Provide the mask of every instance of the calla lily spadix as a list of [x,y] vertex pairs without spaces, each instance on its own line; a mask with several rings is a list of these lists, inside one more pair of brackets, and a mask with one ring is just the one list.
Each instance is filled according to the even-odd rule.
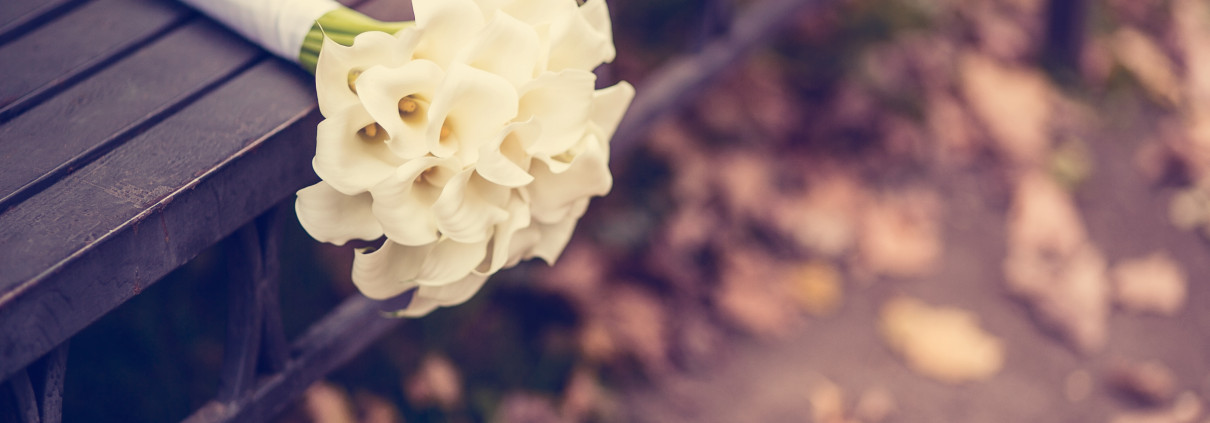
[[[235,29],[267,48],[314,71],[320,111],[324,118],[317,128],[314,170],[322,182],[299,191],[295,208],[301,225],[317,240],[342,245],[353,240],[380,241],[379,247],[357,249],[352,279],[364,296],[382,300],[412,292],[412,302],[397,315],[422,316],[437,308],[461,303],[472,297],[493,273],[533,257],[555,263],[592,197],[608,194],[613,182],[608,167],[610,139],[635,92],[626,82],[596,91],[593,69],[615,57],[608,9],[604,0],[589,0],[580,5],[574,0],[412,0],[416,22],[379,22],[325,0],[305,0],[299,8],[272,21],[279,30]],[[262,3],[253,10],[284,8],[279,0],[186,0],[209,13],[208,4]],[[296,21],[289,30],[279,29],[292,19]]]

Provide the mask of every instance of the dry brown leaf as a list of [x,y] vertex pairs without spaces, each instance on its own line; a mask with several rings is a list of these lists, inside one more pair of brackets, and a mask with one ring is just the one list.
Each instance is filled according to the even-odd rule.
[[1048,125],[1051,113],[1053,89],[1039,71],[999,63],[988,57],[975,54],[967,54],[961,59],[960,66],[961,88],[967,102],[971,104],[977,116],[987,127],[999,150],[1016,163],[1037,164],[1043,161],[1050,144]]
[[986,333],[978,324],[978,317],[969,311],[948,307],[932,307],[916,299],[901,297],[889,301],[884,305],[880,314],[879,328],[884,340],[893,350],[904,358],[910,368],[923,375],[943,382],[957,383],[981,380],[991,377],[1000,370],[1004,363],[1005,348],[1001,340]]
[[362,419],[362,423],[403,423],[403,418],[397,407],[390,401],[380,396],[371,394],[367,392],[358,392],[355,397],[358,407],[361,411]]
[[1183,48],[1186,70],[1186,80],[1185,91],[1188,96],[1188,137],[1203,150],[1210,149],[1210,52],[1204,47],[1210,44],[1210,8],[1203,0],[1177,0],[1172,2],[1172,11],[1177,33]]
[[854,417],[862,422],[871,423],[877,423],[883,421],[896,411],[897,407],[895,399],[891,392],[885,388],[881,387],[876,387],[865,390],[860,396],[854,409]]
[[667,311],[654,295],[644,290],[627,285],[620,284],[611,288],[607,300],[602,303],[610,305],[598,314],[603,312],[601,319],[610,336],[611,344],[616,347],[618,352],[627,352],[634,355],[646,369],[657,373],[665,371],[669,366],[668,360],[669,336]]
[[512,393],[505,396],[501,401],[491,421],[498,423],[561,423],[566,422],[558,413],[550,398],[530,393]]
[[1175,64],[1156,42],[1138,30],[1130,27],[1122,27],[1115,32],[1111,41],[1112,48],[1116,58],[1126,69],[1130,71],[1149,94],[1155,99],[1166,105],[1180,105],[1180,82],[1175,70]]
[[942,252],[942,244],[937,213],[938,207],[936,195],[926,191],[908,190],[887,196],[867,208],[862,215],[862,224],[859,248],[861,262],[869,272],[895,277],[913,277],[925,275],[933,270]]
[[1028,301],[1041,320],[1050,325],[1083,352],[1095,352],[1105,344],[1110,301],[1110,290],[1106,274],[1106,263],[1099,251],[1087,241],[1082,221],[1069,195],[1048,177],[1038,173],[1031,173],[1024,176],[1018,183],[1008,224],[1008,250],[1005,262],[1005,275],[1010,291]]
[[305,410],[314,423],[356,423],[357,419],[348,397],[344,390],[324,381],[318,381],[308,388],[304,394]]
[[813,385],[808,395],[808,401],[811,405],[812,411],[812,421],[819,423],[845,423],[845,401],[844,394],[840,387],[826,379],[821,379]]
[[452,409],[462,401],[462,386],[461,377],[453,363],[447,358],[441,355],[432,354],[424,358],[419,367],[408,379],[405,388],[406,394],[409,402],[420,407],[436,406],[447,410]]
[[798,313],[791,298],[787,295],[784,271],[779,264],[759,253],[741,247],[724,253],[726,258],[721,271],[719,288],[716,292],[716,302],[721,313],[740,328],[754,334],[764,336],[773,336],[784,335],[798,323]]
[[595,375],[589,369],[579,368],[573,372],[565,390],[561,406],[561,414],[565,420],[575,422],[587,421],[597,408],[602,396],[601,389]]
[[958,100],[947,94],[934,94],[929,97],[926,105],[927,123],[931,135],[937,142],[938,153],[943,161],[959,164],[966,164],[973,160],[976,152],[975,130],[972,124],[972,118]]
[[1111,366],[1108,380],[1112,387],[1149,405],[1157,405],[1165,403],[1172,399],[1178,387],[1177,378],[1170,368],[1163,363],[1158,361],[1128,362],[1119,360]]
[[860,185],[849,175],[839,172],[829,172],[822,175],[808,175],[810,185],[805,195],[788,200],[774,203],[773,220],[777,228],[794,240],[797,245],[811,252],[834,258],[838,257],[850,249],[855,242],[857,223],[855,218],[868,196]]
[[813,261],[804,264],[795,269],[791,281],[790,292],[804,310],[808,313],[815,316],[825,316],[833,314],[840,308],[843,300],[843,286],[840,273],[834,265],[828,262],[820,261]]
[[1202,400],[1198,398],[1196,394],[1187,391],[1181,394],[1176,400],[1171,407],[1159,411],[1130,412],[1121,414],[1112,418],[1111,423],[1194,423],[1202,413],[1203,407]]
[[1176,261],[1163,252],[1157,252],[1147,256],[1124,261],[1114,266],[1111,272],[1114,280],[1117,303],[1125,309],[1138,312],[1146,312],[1169,316],[1175,315],[1183,307],[1186,297],[1186,277],[1184,272]]
[[772,159],[742,150],[723,154],[713,165],[717,167],[712,170],[712,175],[719,185],[724,204],[731,216],[741,217],[760,218],[767,216],[771,203],[777,195],[773,190]]

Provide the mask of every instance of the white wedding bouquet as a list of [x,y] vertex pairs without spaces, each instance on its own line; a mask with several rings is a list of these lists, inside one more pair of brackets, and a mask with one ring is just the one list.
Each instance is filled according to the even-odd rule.
[[468,300],[493,273],[535,256],[553,264],[563,250],[592,197],[608,194],[613,182],[608,166],[610,139],[635,92],[626,82],[596,91],[593,69],[615,57],[609,13],[604,0],[589,0],[580,5],[574,0],[413,0],[415,22],[381,22],[327,0],[185,0],[273,52],[314,71],[319,108],[325,119],[318,125],[313,168],[323,181],[299,191],[295,209],[302,225],[316,240],[342,245],[352,240],[385,240],[380,247],[357,249],[352,279],[364,296],[384,300],[415,290],[409,304],[398,315],[417,316]]

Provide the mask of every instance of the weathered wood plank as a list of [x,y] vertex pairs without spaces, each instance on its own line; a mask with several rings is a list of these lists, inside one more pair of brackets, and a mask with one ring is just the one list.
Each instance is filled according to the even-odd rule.
[[25,32],[56,17],[70,9],[82,3],[87,0],[6,0],[0,6],[0,44],[20,36]]
[[74,83],[87,75],[142,46],[192,14],[189,10],[174,2],[158,0],[96,0],[73,10],[60,18],[33,30],[26,36],[0,47],[0,73],[5,79],[0,86],[0,122],[5,122],[15,115],[54,94],[58,89]]
[[209,22],[199,21],[180,28],[132,55],[12,120],[0,127],[0,163],[4,163],[5,169],[0,175],[0,211],[93,159],[171,113],[194,97],[246,67],[264,53]]
[[283,61],[271,60],[253,68],[80,170],[0,215],[0,269],[6,269],[0,276],[0,381],[180,265],[303,186],[317,180],[309,164],[314,152],[314,131],[319,119],[310,78]]

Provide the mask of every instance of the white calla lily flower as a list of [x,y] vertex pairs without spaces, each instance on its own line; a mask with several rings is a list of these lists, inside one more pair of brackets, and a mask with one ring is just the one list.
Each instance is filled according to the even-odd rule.
[[608,166],[610,139],[635,93],[626,82],[596,91],[592,69],[615,56],[606,1],[589,0],[580,7],[572,0],[413,0],[417,24],[393,34],[357,35],[351,48],[325,42],[316,62],[317,87],[324,120],[319,126],[314,168],[324,182],[300,191],[296,207],[301,223],[317,240],[341,244],[354,239],[384,239],[380,248],[359,250],[354,259],[353,281],[368,298],[387,299],[410,292],[412,302],[397,315],[417,316],[470,299],[493,273],[535,257],[553,264],[565,248],[592,197],[608,194],[613,182]]

